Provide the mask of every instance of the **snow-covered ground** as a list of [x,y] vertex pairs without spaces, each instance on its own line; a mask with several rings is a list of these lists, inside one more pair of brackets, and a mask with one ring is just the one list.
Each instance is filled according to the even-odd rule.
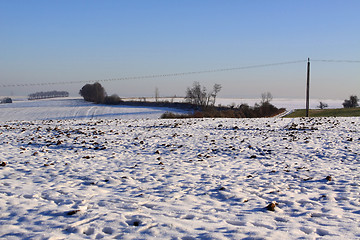
[[0,104],[0,121],[19,120],[35,120],[58,119],[124,119],[145,118],[158,119],[164,112],[169,111],[181,112],[183,111],[173,109],[163,108],[130,107],[124,106],[115,106],[96,104],[84,101],[82,98],[60,98],[56,99],[48,99],[31,101],[14,99],[16,100],[10,104]]
[[[41,113],[47,120],[7,121],[2,117],[0,125],[0,239],[266,239],[360,239],[360,135],[360,118],[237,119],[195,119],[173,120],[145,119],[107,119],[100,116],[91,120],[92,114],[70,112],[66,115],[56,115],[57,112],[67,112],[60,107],[49,106],[47,113]],[[33,114],[39,116],[43,108],[20,108],[25,119]],[[84,116],[88,118],[68,118],[68,116]],[[1,106],[1,115],[6,111],[6,107]],[[82,109],[77,104],[73,109]]]

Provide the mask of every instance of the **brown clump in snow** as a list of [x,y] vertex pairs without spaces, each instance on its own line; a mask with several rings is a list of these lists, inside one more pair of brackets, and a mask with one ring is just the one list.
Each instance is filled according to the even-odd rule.
[[330,175],[325,178],[327,181],[333,181],[333,177]]
[[270,204],[266,206],[266,209],[270,211],[275,211],[275,209],[278,204],[279,203],[273,202],[271,203]]

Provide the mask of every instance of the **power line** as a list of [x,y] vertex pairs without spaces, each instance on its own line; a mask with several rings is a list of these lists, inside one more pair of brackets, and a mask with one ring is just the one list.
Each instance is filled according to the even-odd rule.
[[253,65],[238,67],[228,68],[224,68],[208,70],[197,71],[185,72],[175,73],[161,74],[149,75],[129,77],[125,77],[108,79],[80,81],[58,82],[36,83],[13,84],[7,84],[9,85],[3,84],[0,86],[4,87],[25,87],[34,86],[57,85],[75,84],[79,83],[100,82],[119,81],[132,80],[149,79],[154,78],[173,77],[191,75],[201,74],[208,73],[222,72],[240,70],[258,68],[268,67],[299,63],[305,62],[308,60],[299,60],[295,61],[289,61],[285,62],[273,63],[257,65]]
[[311,59],[312,62],[328,62],[343,63],[360,63],[360,60],[317,60]]
[[[71,81],[63,82],[58,82],[36,83],[9,84],[4,84],[0,85],[2,87],[30,87],[35,86],[58,85],[62,85],[83,83],[96,82],[124,81],[129,80],[135,80],[156,78],[173,77],[202,74],[209,73],[222,72],[248,69],[268,67],[284,65],[291,64],[307,62],[309,60],[299,60],[295,61],[292,61],[273,63],[257,65],[252,65],[239,67],[225,68],[207,70],[186,72],[173,73],[163,74],[145,75],[141,76],[125,77],[108,79],[92,80]],[[311,59],[312,62],[322,62],[345,63],[360,63],[360,60],[333,60],[315,59]]]

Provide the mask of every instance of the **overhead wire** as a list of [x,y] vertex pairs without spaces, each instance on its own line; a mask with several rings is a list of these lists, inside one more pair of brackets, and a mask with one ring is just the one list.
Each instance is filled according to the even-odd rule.
[[360,60],[331,60],[311,59],[312,62],[327,62],[342,63],[360,63]]
[[291,64],[307,62],[308,60],[312,62],[325,62],[348,63],[360,63],[360,60],[337,60],[315,59],[309,59],[307,60],[302,60],[290,61],[274,63],[255,65],[251,65],[239,67],[223,68],[206,70],[185,72],[174,73],[160,74],[149,75],[137,76],[124,77],[107,79],[91,80],[70,81],[66,82],[65,81],[61,82],[56,82],[34,83],[29,83],[7,84],[1,84],[0,86],[5,88],[6,87],[25,87],[34,86],[57,85],[62,85],[83,83],[98,82],[122,81],[131,80],[149,79],[153,78],[176,77],[181,76],[201,74],[210,73],[231,71],[240,70],[259,68],[277,66]]
[[80,83],[99,82],[119,81],[134,80],[147,79],[156,78],[173,77],[191,75],[210,73],[221,72],[240,70],[258,68],[268,67],[275,66],[291,64],[306,62],[306,60],[298,60],[296,61],[292,61],[273,63],[257,65],[252,65],[239,67],[225,68],[214,69],[208,70],[196,71],[184,72],[174,73],[162,74],[146,75],[140,76],[124,77],[107,79],[93,80],[82,80],[78,81],[60,82],[35,83],[10,84],[2,84],[1,87],[27,87],[31,86],[52,85],[57,85],[76,84]]

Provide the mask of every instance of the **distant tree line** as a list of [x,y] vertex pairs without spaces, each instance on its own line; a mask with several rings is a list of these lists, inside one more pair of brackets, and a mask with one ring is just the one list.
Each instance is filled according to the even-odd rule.
[[[343,103],[342,104],[344,108],[355,108],[359,106],[358,100],[359,101],[358,97],[356,95],[352,95],[348,98],[350,99],[345,99]],[[321,101],[317,107],[321,109],[324,109],[328,107],[328,104],[322,102]]]
[[69,95],[70,94],[66,91],[57,91],[53,90],[55,91],[42,92],[38,92],[34,93],[28,95],[28,100],[43,99],[49,98],[62,97],[68,97]]
[[217,118],[254,118],[271,117],[275,116],[284,112],[286,110],[283,108],[277,108],[273,105],[268,102],[265,102],[260,104],[256,104],[252,107],[247,104],[242,104],[238,106],[232,106],[228,107],[224,106],[219,106],[217,107],[213,106],[201,109],[189,114],[177,114],[169,112],[164,113],[161,118]]
[[97,82],[93,84],[87,84],[83,86],[79,92],[79,94],[83,97],[85,101],[93,102],[99,104],[107,104],[111,105],[118,104],[122,101],[120,97],[118,95],[114,94],[110,96],[107,96],[107,94],[104,88],[100,83]]
[[194,82],[192,87],[187,88],[186,93],[185,99],[187,103],[194,105],[197,110],[192,113],[188,114],[176,114],[169,112],[164,113],[161,118],[225,118],[248,118],[271,117],[279,114],[285,111],[285,109],[279,109],[274,106],[270,102],[273,98],[270,92],[263,93],[261,96],[262,100],[261,100],[260,104],[255,104],[254,108],[246,104],[242,104],[236,107],[235,105],[227,107],[225,106],[215,106],[215,102],[217,95],[221,89],[221,84],[215,84],[212,90],[208,92],[205,87],[202,87],[198,82]]
[[[162,107],[162,106],[178,108],[191,110],[191,114],[176,114],[168,112],[162,115],[162,118],[201,118],[208,117],[247,118],[270,117],[282,113],[286,109],[279,109],[270,103],[272,99],[271,93],[267,92],[261,95],[262,99],[260,103],[251,108],[248,104],[243,104],[236,107],[234,106],[215,106],[216,98],[222,87],[220,84],[215,84],[209,92],[204,86],[201,86],[199,82],[194,82],[192,86],[187,88],[186,92],[185,103],[180,103],[150,102],[142,101],[144,102],[123,102],[116,94],[109,96],[107,96],[105,89],[100,83],[97,82],[93,84],[87,84],[82,87],[79,93],[84,99],[86,101],[102,104],[125,104],[137,106],[140,105],[144,105],[153,107],[156,106]],[[155,100],[158,100],[158,91],[156,88],[155,93]]]

